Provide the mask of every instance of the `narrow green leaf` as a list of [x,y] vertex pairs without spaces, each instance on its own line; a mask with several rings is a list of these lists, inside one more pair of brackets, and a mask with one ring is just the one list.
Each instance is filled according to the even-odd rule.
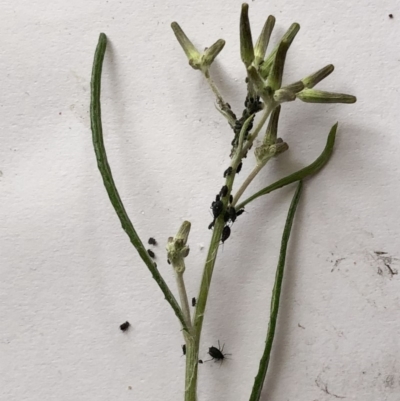
[[104,143],[103,136],[101,113],[101,79],[103,63],[107,44],[107,38],[105,34],[101,32],[99,39],[94,58],[91,83],[91,101],[90,108],[91,124],[93,143],[97,161],[98,168],[102,176],[104,185],[108,194],[110,201],[116,212],[123,228],[142,259],[149,269],[158,285],[180,321],[184,330],[187,331],[185,320],[181,309],[174,296],[161,276],[154,261],[150,258],[145,247],[137,234],[131,221],[128,216],[116,187],[108,161]]
[[271,305],[270,316],[264,352],[260,361],[259,369],[255,379],[250,399],[250,401],[259,401],[269,364],[275,333],[280,301],[285,264],[288,243],[296,210],[299,202],[302,188],[302,181],[299,181],[298,185],[290,206],[285,225],[282,238],[279,258],[271,300]]
[[316,173],[327,163],[330,158],[332,154],[335,141],[336,133],[338,124],[337,123],[332,127],[328,136],[326,145],[323,151],[319,157],[312,163],[308,166],[279,180],[254,194],[236,206],[237,211],[242,208],[255,199],[261,196],[283,187],[297,181],[302,180],[308,176],[312,175]]

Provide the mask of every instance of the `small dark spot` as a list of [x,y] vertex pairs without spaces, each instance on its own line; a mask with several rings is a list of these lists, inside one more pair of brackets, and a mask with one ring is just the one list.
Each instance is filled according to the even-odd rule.
[[301,323],[298,323],[298,327],[304,329],[305,329],[305,327],[301,325],[299,324]]
[[209,230],[212,229],[215,223],[215,220],[211,222],[208,227]]
[[228,189],[229,190],[227,185],[225,185],[221,188],[220,195],[221,197],[225,197],[228,193]]
[[151,237],[150,237],[148,241],[148,244],[153,245],[157,245],[157,243],[155,239]]
[[237,166],[236,173],[237,174],[239,174],[242,168],[242,162]]
[[128,386],[128,389],[131,390],[132,390],[132,386]]
[[153,251],[149,249],[147,249],[147,251],[149,255],[151,258],[155,258],[155,255]]
[[186,355],[186,345],[184,345],[186,344],[182,345],[182,349],[183,355]]
[[229,200],[230,203],[232,203],[233,199],[233,197],[234,196],[230,195]]
[[59,115],[62,115],[62,112],[59,112]]
[[192,307],[195,307],[196,305],[196,299],[194,296],[192,299]]
[[230,237],[231,231],[230,227],[229,226],[225,226],[223,229],[221,239],[222,243],[223,243]]
[[127,320],[126,322],[120,325],[120,327],[121,331],[125,332],[130,326],[130,324]]
[[393,14],[389,14],[389,18],[392,19],[394,18]]
[[225,178],[230,175],[231,175],[232,171],[233,170],[231,166],[227,168],[224,172],[223,177]]
[[243,209],[239,209],[241,210],[236,211],[236,216],[239,216],[244,213],[245,210]]
[[198,362],[199,364],[203,364],[203,362],[200,358]]
[[167,262],[170,266],[171,263],[169,259],[167,259]]

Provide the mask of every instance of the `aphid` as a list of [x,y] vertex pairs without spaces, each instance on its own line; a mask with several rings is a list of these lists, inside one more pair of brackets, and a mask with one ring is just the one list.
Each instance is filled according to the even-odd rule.
[[227,195],[228,191],[229,190],[227,185],[225,185],[221,188],[220,195],[221,197],[225,197]]
[[233,222],[235,222],[237,215],[235,207],[233,207],[231,206],[228,211],[230,220]]
[[192,299],[192,307],[195,307],[196,305],[196,299],[194,296]]
[[229,221],[230,217],[230,215],[228,211],[225,211],[224,216],[224,221],[225,223]]
[[120,325],[120,327],[121,331],[125,332],[130,326],[130,324],[127,320],[126,322]]
[[221,361],[221,364],[224,359],[225,359],[226,355],[231,355],[229,354],[225,354],[223,353],[224,345],[223,345],[222,349],[221,349],[219,341],[218,342],[218,348],[211,346],[208,353],[214,361]]
[[231,195],[230,194],[229,203],[232,203],[233,200],[233,196]]
[[151,258],[155,258],[155,255],[153,251],[149,249],[147,249],[147,251],[149,255]]
[[223,229],[221,239],[222,243],[224,243],[229,237],[231,233],[231,230],[229,226],[225,226]]
[[231,175],[232,171],[232,167],[231,166],[227,168],[224,173],[223,176],[225,178],[230,175]]
[[236,216],[239,216],[245,212],[245,210],[243,209],[239,209],[241,210],[236,211]]
[[212,206],[211,206],[213,213],[214,219],[218,218],[221,213],[223,208],[223,204],[222,201],[218,200],[219,201],[212,202]]
[[200,364],[203,364],[203,361],[201,359],[197,362]]
[[212,229],[215,223],[215,220],[214,220],[209,224],[208,229]]
[[171,263],[169,259],[167,259],[167,262],[170,266]]
[[186,355],[186,345],[184,345],[186,344],[182,345],[182,349],[183,355]]
[[389,14],[389,18],[393,19],[393,14]]
[[240,172],[242,168],[242,162],[237,166],[236,173],[236,174],[240,173]]
[[148,244],[153,245],[157,245],[157,243],[155,239],[151,237],[150,237],[148,241]]

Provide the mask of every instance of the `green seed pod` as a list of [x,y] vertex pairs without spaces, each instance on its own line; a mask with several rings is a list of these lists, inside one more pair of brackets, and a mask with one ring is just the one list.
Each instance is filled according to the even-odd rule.
[[303,79],[302,80],[303,83],[305,88],[311,89],[312,88],[321,81],[331,74],[334,70],[334,66],[331,64],[329,64],[311,75]]
[[250,24],[248,14],[248,7],[249,7],[247,3],[243,3],[241,12],[240,21],[240,46],[241,58],[246,67],[250,66],[254,59],[254,51],[251,32]]
[[270,37],[274,27],[275,23],[275,16],[270,15],[266,21],[264,25],[263,29],[258,39],[254,49],[255,62],[253,63],[257,66],[261,64],[264,60],[267,48],[269,43]]

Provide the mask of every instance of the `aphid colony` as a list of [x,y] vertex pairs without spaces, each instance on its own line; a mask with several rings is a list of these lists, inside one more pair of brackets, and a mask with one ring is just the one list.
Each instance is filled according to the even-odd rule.
[[[229,225],[228,226],[229,222],[234,223],[237,217],[241,215],[244,211],[244,208],[237,211],[235,207],[231,205],[233,198],[231,194],[229,197],[229,201],[223,216],[225,225],[222,232],[221,239],[222,244],[229,238],[231,233],[231,229]],[[220,216],[224,209],[224,205],[222,199],[226,197],[229,193],[229,189],[227,185],[224,185],[216,196],[216,200],[212,202],[211,207],[214,219],[209,225],[207,229],[211,229],[214,227],[216,219]],[[232,174],[233,168],[230,166],[224,173],[224,177],[228,176]],[[236,173],[240,172],[242,166],[241,162],[236,169]]]

